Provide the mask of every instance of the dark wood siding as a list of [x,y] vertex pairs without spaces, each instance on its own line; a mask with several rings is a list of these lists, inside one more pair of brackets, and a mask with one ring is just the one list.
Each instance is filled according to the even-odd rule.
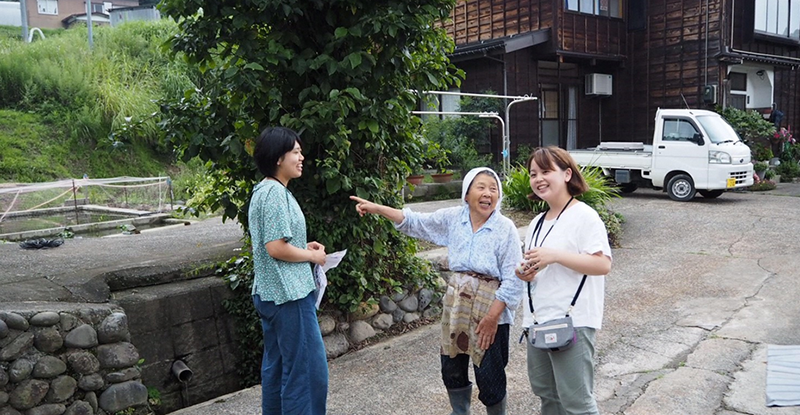
[[454,38],[456,44],[461,45],[525,33],[541,29],[553,27],[553,0],[496,0],[486,1],[472,0],[458,2],[451,13],[451,19],[443,24],[449,35]]
[[588,54],[618,56],[623,55],[624,48],[626,43],[626,28],[623,20],[568,11],[561,11],[558,34],[559,49],[565,51]]
[[619,134],[621,141],[652,141],[654,115],[658,108],[700,108],[713,109],[713,105],[708,105],[702,102],[702,89],[705,84],[720,84],[719,62],[715,57],[721,52],[722,0],[664,0],[648,2],[648,25],[644,32],[631,32],[628,36],[628,64],[620,72],[620,92],[625,98],[618,103],[618,114],[610,117],[615,131]]

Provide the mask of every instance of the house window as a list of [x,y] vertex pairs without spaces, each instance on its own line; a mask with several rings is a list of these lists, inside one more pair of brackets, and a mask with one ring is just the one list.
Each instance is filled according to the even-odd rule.
[[39,14],[54,15],[58,15],[58,7],[57,0],[37,0],[37,8]]
[[623,0],[564,0],[566,10],[582,13],[620,18],[622,17],[622,12]]
[[557,89],[542,89],[540,97],[540,122],[541,130],[540,134],[541,140],[541,146],[559,146],[560,142],[560,125],[559,112],[560,108],[559,101],[559,93]]
[[102,3],[92,3],[92,12],[95,13],[105,13],[104,6]]
[[755,10],[754,25],[755,31],[780,36],[790,37],[796,39],[800,39],[800,0],[755,0]]

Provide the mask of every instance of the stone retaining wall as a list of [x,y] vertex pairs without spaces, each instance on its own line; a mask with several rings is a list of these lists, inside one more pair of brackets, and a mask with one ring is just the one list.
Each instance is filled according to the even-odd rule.
[[375,305],[362,304],[358,311],[347,315],[323,313],[319,318],[320,327],[327,355],[329,359],[337,357],[348,351],[350,347],[374,336],[382,333],[401,323],[412,323],[422,318],[433,318],[441,316],[441,302],[446,286],[446,281],[450,273],[446,256],[446,250],[437,250],[424,255],[433,265],[440,275],[432,289],[427,288],[413,291],[408,290],[389,296],[382,296]]
[[139,353],[130,341],[126,314],[119,308],[110,304],[18,303],[3,305],[0,314],[0,415],[108,415],[133,408],[130,413],[147,412],[148,390],[140,381]]

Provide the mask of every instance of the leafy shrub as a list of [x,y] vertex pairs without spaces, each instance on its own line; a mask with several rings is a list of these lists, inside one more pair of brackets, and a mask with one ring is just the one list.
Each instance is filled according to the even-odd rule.
[[775,131],[774,125],[768,121],[764,119],[760,113],[754,110],[744,111],[730,106],[723,109],[718,106],[716,110],[734,129],[746,144],[750,145],[756,140],[771,137]]
[[788,160],[780,163],[776,168],[776,173],[781,176],[781,182],[791,182],[793,178],[800,177],[800,165],[797,161],[793,160]]
[[[614,197],[619,197],[617,187],[606,178],[600,169],[592,167],[581,167],[581,173],[589,186],[589,190],[576,198],[585,203],[597,211],[604,223],[609,234],[609,241],[612,246],[619,246],[622,231],[621,224],[625,221],[622,216],[609,210],[606,203]],[[530,211],[537,213],[548,209],[545,201],[534,201],[528,197],[532,192],[530,185],[529,174],[527,169],[520,164],[512,167],[502,185],[504,206],[509,208]]]
[[750,144],[753,159],[758,161],[765,160],[771,160],[774,156],[772,150],[763,144],[758,142],[755,142]]

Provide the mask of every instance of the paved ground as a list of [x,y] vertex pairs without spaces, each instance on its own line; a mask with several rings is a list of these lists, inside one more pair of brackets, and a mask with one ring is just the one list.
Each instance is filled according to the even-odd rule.
[[[763,193],[731,193],[710,201],[699,197],[690,203],[672,202],[664,193],[642,190],[614,202],[614,209],[626,217],[622,247],[614,250],[614,266],[608,278],[604,328],[598,334],[597,394],[603,414],[781,414],[800,414],[800,408],[766,408],[764,401],[767,344],[800,344],[800,304],[797,300],[800,259],[797,237],[800,232],[800,184],[781,184],[777,190]],[[59,248],[42,251],[23,251],[15,244],[0,244],[0,307],[14,301],[104,300],[108,292],[108,282],[125,285],[126,269],[148,267],[168,272],[204,259],[231,254],[240,244],[239,226],[214,219],[179,228],[126,238],[70,240]],[[437,325],[429,326],[330,361],[329,413],[334,415],[377,414],[449,414],[447,400],[438,375]],[[255,387],[176,412],[172,415],[246,415],[259,413],[260,390]],[[509,368],[509,414],[537,414],[539,405],[529,389],[524,371],[524,347],[513,343]],[[416,209],[434,209],[454,201],[419,204]],[[474,396],[475,414],[484,411]]]
[[[642,190],[612,203],[614,209],[626,217],[622,247],[614,250],[614,266],[607,280],[607,297],[604,327],[599,333],[596,392],[603,414],[672,414],[800,414],[800,407],[774,408],[765,407],[766,348],[768,344],[800,344],[800,304],[796,300],[798,294],[800,214],[800,185],[781,184],[778,190],[764,193],[729,193],[713,201],[699,197],[690,203],[672,202],[664,193]],[[437,324],[389,340],[330,361],[329,414],[446,414],[450,411],[438,373]],[[514,342],[508,369],[509,414],[539,414],[539,404],[529,389],[524,368],[524,348]],[[254,387],[173,413],[179,415],[259,414],[260,388]],[[475,413],[485,413],[474,394]],[[434,208],[441,205],[429,203],[419,207]]]

